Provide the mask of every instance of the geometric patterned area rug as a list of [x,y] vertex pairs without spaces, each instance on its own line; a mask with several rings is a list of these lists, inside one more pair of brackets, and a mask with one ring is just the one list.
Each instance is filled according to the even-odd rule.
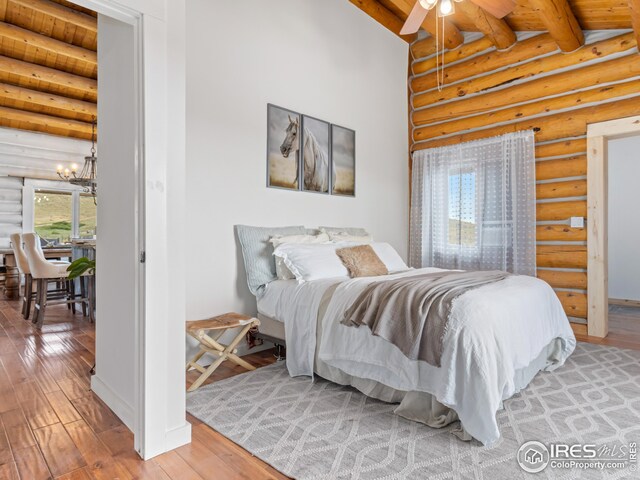
[[[563,367],[554,372],[538,374],[526,389],[505,402],[505,409],[497,413],[502,439],[492,448],[485,448],[478,441],[463,442],[449,432],[456,424],[439,430],[404,419],[392,413],[396,406],[366,397],[358,391],[317,378],[313,383],[307,377],[290,378],[283,362],[265,367],[205,386],[187,396],[188,412],[286,475],[300,480],[331,479],[483,479],[501,480],[541,478],[640,479],[634,455],[635,443],[640,446],[640,352],[578,342],[576,350]],[[574,459],[576,463],[550,464],[538,475],[526,473],[517,462],[518,450],[523,443],[534,440],[548,446],[552,444],[590,444],[595,446],[598,458],[621,460],[601,466]]]

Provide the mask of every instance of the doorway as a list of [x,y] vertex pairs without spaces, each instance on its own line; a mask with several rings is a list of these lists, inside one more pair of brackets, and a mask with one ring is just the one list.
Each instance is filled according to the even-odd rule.
[[182,234],[185,198],[184,175],[185,166],[184,65],[184,1],[159,2],[155,0],[71,0],[75,3],[98,12],[98,34],[99,76],[98,91],[100,172],[99,178],[101,193],[98,207],[97,290],[96,374],[91,387],[134,433],[135,448],[142,458],[147,459],[189,442],[192,430],[185,416],[185,345],[184,338],[185,306],[183,253],[179,246]]
[[[588,336],[606,337],[609,331],[609,309],[610,287],[609,282],[610,264],[609,231],[610,217],[609,200],[614,198],[617,203],[617,194],[610,194],[611,185],[609,180],[610,164],[610,153],[616,153],[619,147],[627,148],[626,143],[640,134],[640,115],[616,120],[587,125],[587,160],[588,164],[587,179],[588,184],[587,205],[588,292]],[[623,216],[635,213],[633,209],[627,208],[620,212]],[[612,226],[617,229],[625,225],[616,218]],[[617,256],[611,260],[618,262]],[[632,255],[637,258],[637,251]],[[622,139],[623,143],[617,144]]]

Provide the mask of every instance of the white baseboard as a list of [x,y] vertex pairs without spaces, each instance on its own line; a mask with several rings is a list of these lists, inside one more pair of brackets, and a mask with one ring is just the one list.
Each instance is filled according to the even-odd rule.
[[[91,380],[91,388],[122,421],[131,431],[134,431],[134,409],[129,405],[95,374]],[[166,431],[163,442],[161,439],[157,444],[157,450],[152,448],[144,452],[144,461],[161,454],[187,444],[191,442],[191,424],[185,420],[185,423],[179,427]]]
[[192,427],[189,422],[185,421],[185,425],[166,431],[165,446],[164,452],[158,452],[156,455],[175,449],[179,447],[187,444],[191,442],[191,433]]
[[134,431],[135,417],[134,408],[126,402],[117,394],[104,382],[100,378],[97,373],[91,377],[91,388],[120,419],[131,431]]

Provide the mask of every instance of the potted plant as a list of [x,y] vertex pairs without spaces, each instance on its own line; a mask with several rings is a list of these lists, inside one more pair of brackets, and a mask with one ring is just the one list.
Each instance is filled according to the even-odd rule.
[[69,273],[68,278],[73,279],[77,278],[81,276],[87,272],[94,275],[96,266],[96,261],[90,259],[86,257],[81,257],[72,262],[68,267],[67,270]]

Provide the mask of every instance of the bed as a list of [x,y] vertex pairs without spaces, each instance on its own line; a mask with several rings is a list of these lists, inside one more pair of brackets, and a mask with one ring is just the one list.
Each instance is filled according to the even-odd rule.
[[287,367],[291,375],[317,375],[342,385],[351,385],[369,396],[399,404],[395,413],[434,427],[442,427],[460,419],[462,427],[453,431],[463,440],[476,439],[486,446],[491,446],[501,437],[495,416],[503,402],[527,386],[539,370],[551,371],[561,366],[575,348],[575,337],[559,300],[547,283],[533,277],[516,276],[469,291],[457,299],[451,309],[448,328],[444,337],[441,364],[438,368],[423,361],[410,360],[394,345],[365,328],[350,328],[341,322],[348,308],[370,283],[412,277],[443,270],[429,268],[408,270],[378,277],[333,277],[301,282],[294,280],[270,280],[256,293],[259,318],[271,337],[284,338],[287,346]]

